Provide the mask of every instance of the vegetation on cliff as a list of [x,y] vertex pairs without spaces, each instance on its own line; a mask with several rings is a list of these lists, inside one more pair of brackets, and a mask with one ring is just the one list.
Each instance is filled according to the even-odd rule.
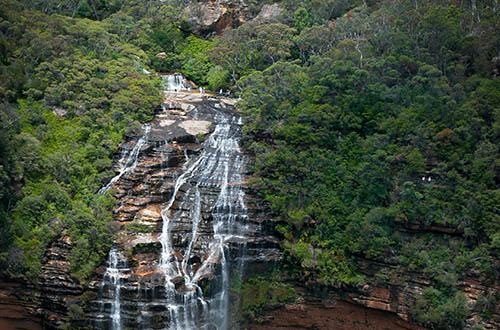
[[31,10],[14,1],[2,1],[0,13],[1,37],[0,93],[2,97],[0,153],[1,157],[1,206],[0,211],[2,251],[0,257],[1,268],[14,277],[23,274],[34,280],[40,270],[45,247],[56,237],[70,234],[73,245],[72,271],[82,278],[87,278],[105,257],[113,241],[111,210],[114,204],[111,194],[100,196],[95,193],[110,176],[111,157],[126,133],[136,127],[136,123],[149,119],[161,101],[158,78],[143,73],[139,65],[147,60],[146,54],[137,47],[126,43],[110,32],[106,23],[57,15],[47,15],[35,10]]
[[100,196],[95,192],[111,177],[112,157],[127,134],[140,129],[139,123],[150,120],[162,101],[161,84],[155,72],[182,71],[186,76],[200,84],[208,84],[212,89],[228,86],[225,71],[215,65],[207,52],[212,48],[212,41],[195,36],[187,23],[180,18],[186,1],[151,2],[147,1],[28,1],[0,0],[0,95],[1,99],[0,184],[0,266],[4,273],[13,276],[24,275],[34,281],[41,269],[44,250],[52,240],[63,235],[70,235],[73,246],[72,272],[83,280],[89,278],[97,266],[103,262],[113,242],[115,230],[111,221],[111,210],[114,204],[111,194]]
[[[410,315],[414,320],[428,326],[453,329],[463,327],[471,308],[456,283],[467,277],[478,277],[490,284],[498,278],[500,179],[499,172],[500,82],[499,35],[500,15],[496,1],[486,1],[473,6],[469,2],[435,1],[382,1],[345,5],[342,10],[327,17],[315,7],[320,3],[343,4],[336,1],[285,1],[291,10],[286,29],[279,23],[265,26],[248,24],[229,32],[218,41],[219,49],[232,48],[232,53],[223,58],[232,65],[225,67],[236,79],[243,100],[238,104],[249,120],[246,127],[247,145],[256,155],[256,183],[262,195],[270,202],[274,215],[285,221],[280,230],[286,239],[284,248],[289,257],[287,266],[292,276],[301,281],[329,286],[360,286],[365,283],[359,263],[369,260],[395,265],[390,272],[377,274],[380,282],[408,278],[417,273],[431,279],[431,287],[415,302]],[[487,304],[491,310],[495,299]]]

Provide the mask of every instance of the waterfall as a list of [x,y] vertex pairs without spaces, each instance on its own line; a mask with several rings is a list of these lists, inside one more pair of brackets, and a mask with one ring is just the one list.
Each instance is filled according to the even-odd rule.
[[[110,304],[111,328],[113,330],[122,330],[121,315],[121,306],[120,293],[122,286],[122,277],[125,277],[130,270],[128,269],[127,261],[123,255],[118,252],[116,248],[112,248],[109,254],[106,270],[103,281],[101,284],[101,294],[110,298],[105,302]],[[103,311],[105,303],[101,303],[101,312]],[[105,318],[102,314],[100,318]]]
[[188,87],[184,84],[184,80],[185,80],[183,76],[179,74],[167,74],[169,75],[164,75],[163,74],[162,79],[167,82],[164,85],[167,91],[183,91],[188,89]]
[[[213,108],[216,113],[214,131],[203,145],[202,151],[198,157],[192,157],[182,173],[175,181],[172,196],[161,211],[163,226],[160,240],[162,247],[159,269],[164,273],[167,304],[171,320],[169,329],[195,329],[206,328],[223,330],[228,328],[228,316],[230,259],[228,253],[228,243],[237,241],[244,236],[244,227],[237,225],[236,219],[244,221],[248,217],[246,208],[243,202],[244,194],[241,184],[243,180],[242,175],[246,162],[239,149],[240,129],[237,118]],[[189,238],[182,251],[176,251],[172,242],[172,227],[186,215],[181,211],[176,211],[171,208],[175,202],[190,201],[189,216],[191,222]],[[201,208],[201,203],[210,204],[213,235],[207,243],[198,242]],[[212,298],[205,297],[200,284],[200,280],[212,278],[217,275],[219,282],[218,291],[212,293]],[[215,200],[202,196],[201,190],[207,191],[207,188],[218,192]],[[202,261],[191,257],[196,244],[197,255],[203,255]],[[180,194],[181,188],[188,186],[184,194]]]
[[[255,247],[261,244],[255,238],[257,227],[255,222],[249,220],[249,212],[245,204],[245,173],[248,159],[240,150],[241,127],[243,123],[240,117],[234,115],[233,107],[216,99],[203,99],[194,94],[178,94],[181,103],[188,105],[196,104],[196,110],[186,114],[176,110],[166,111],[144,126],[144,132],[133,147],[122,148],[117,175],[98,193],[103,193],[116,185],[120,206],[115,209],[114,219],[121,224],[120,235],[110,253],[99,296],[93,307],[92,322],[96,329],[117,329],[128,327],[146,329],[199,330],[225,330],[232,327],[229,290],[232,276],[243,273],[245,259],[250,262],[262,260],[266,252],[255,254]],[[187,122],[193,125],[207,121],[212,122],[211,132],[200,145],[197,141],[200,137],[187,132],[183,124]],[[178,85],[184,80],[173,75],[166,79]],[[130,267],[120,252],[130,252]],[[250,259],[244,250],[249,242],[253,245],[249,249]],[[163,124],[168,121],[168,128]]]
[[[150,132],[151,126],[149,125],[144,125],[143,128],[144,132],[143,134],[136,144],[133,149],[129,152],[122,153],[122,156],[120,160],[120,171],[116,176],[111,179],[109,183],[98,191],[99,194],[103,194],[107,192],[115,182],[116,182],[126,173],[132,172],[136,168],[139,154],[142,147],[147,142],[148,136]],[[124,150],[127,151],[127,149]]]

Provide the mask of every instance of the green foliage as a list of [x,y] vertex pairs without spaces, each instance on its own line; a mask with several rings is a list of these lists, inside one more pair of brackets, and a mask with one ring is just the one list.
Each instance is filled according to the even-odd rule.
[[218,91],[219,89],[228,87],[229,83],[229,73],[220,66],[216,65],[218,66],[212,66],[208,72],[207,75],[206,79],[209,89],[214,91]]
[[[122,41],[108,30],[109,26],[101,22],[55,15],[51,16],[25,9],[15,2],[9,2],[0,13],[2,21],[12,28],[0,31],[6,46],[0,68],[0,93],[5,105],[1,111],[2,130],[1,155],[1,212],[2,252],[0,258],[3,270],[12,276],[24,275],[34,281],[40,271],[44,252],[54,239],[69,235],[73,247],[70,259],[72,272],[83,280],[89,278],[97,266],[102,263],[113,241],[114,233],[110,212],[114,205],[114,199],[109,195],[96,197],[96,192],[111,174],[105,171],[112,165],[112,155],[128,130],[138,121],[149,120],[161,99],[158,79],[144,74],[136,69],[138,63],[148,58],[143,51]],[[94,9],[89,13],[89,2],[79,2],[79,7],[75,8],[77,16],[95,17]]]
[[308,12],[309,19],[316,23],[320,23],[327,22],[342,15],[351,9],[362,4],[364,1],[359,0],[352,1],[354,0],[282,0],[282,6],[289,12],[288,16],[297,18],[297,11],[302,9]]
[[311,27],[313,24],[313,20],[309,12],[304,8],[300,8],[295,11],[295,22],[294,26],[295,28],[299,33],[306,28]]
[[[64,221],[67,227],[69,227],[73,245],[71,260],[71,271],[81,279],[86,279],[90,277],[97,266],[106,258],[107,254],[113,243],[116,226],[112,221],[110,210],[114,205],[114,200],[110,195],[96,196],[87,196],[87,203],[80,201],[74,201],[72,208],[65,216]],[[92,223],[92,226],[87,225]]]
[[215,62],[229,72],[234,84],[242,76],[249,73],[253,70],[262,70],[269,65],[274,64],[283,59],[289,58],[292,54],[290,49],[294,46],[292,38],[296,30],[280,23],[259,24],[255,22],[248,22],[236,30],[229,31],[220,38],[216,40],[214,45],[209,53]]
[[68,314],[70,321],[80,320],[84,315],[84,311],[83,311],[82,307],[76,304],[71,304],[68,309]]
[[244,282],[240,292],[241,300],[241,316],[251,320],[256,318],[263,309],[275,307],[294,299],[296,296],[295,290],[288,284],[260,276],[249,279]]
[[411,310],[411,312],[416,321],[427,326],[437,326],[442,329],[454,329],[463,328],[465,324],[465,321],[470,314],[470,311],[467,305],[467,301],[464,293],[458,292],[449,296],[431,287],[424,289],[421,296],[416,300],[415,305]]
[[135,222],[131,222],[133,223],[130,223],[125,226],[127,231],[131,232],[148,233],[155,231],[153,230],[155,229],[150,226],[145,225]]
[[212,47],[212,43],[194,36],[188,36],[185,41],[186,46],[185,47],[180,54],[182,61],[181,71],[190,79],[201,85],[206,85],[207,83],[206,77],[212,66],[213,66],[209,58],[206,54]]
[[[500,20],[491,3],[479,5],[471,15],[471,7],[421,1],[415,8],[414,2],[368,1],[356,9],[341,1],[284,1],[290,21],[299,33],[292,31],[284,38],[293,38],[294,45],[276,61],[266,59],[267,49],[259,50],[252,46],[271,40],[273,28],[247,24],[226,34],[217,41],[211,53],[215,61],[230,73],[243,99],[237,104],[248,119],[244,130],[246,146],[255,153],[255,183],[261,196],[269,201],[273,216],[282,221],[279,230],[284,235],[287,266],[294,278],[335,287],[358,285],[364,280],[358,269],[360,259],[388,260],[401,265],[401,272],[421,272],[432,279],[437,291],[418,300],[415,320],[430,327],[461,328],[470,313],[456,281],[479,271],[485,281],[493,280],[498,273],[499,231],[498,205],[499,161],[499,80],[485,67],[493,68],[494,56],[500,49],[497,42],[489,42],[481,34],[497,40],[492,34]],[[392,276],[378,272],[377,278],[390,282]],[[328,3],[337,13],[319,12]],[[483,46],[491,53],[487,55],[471,50]]]
[[166,52],[175,52],[178,46],[183,42],[184,36],[182,32],[178,27],[173,24],[167,24],[162,25],[157,28],[153,29],[153,33],[151,37],[157,46],[162,50]]
[[[209,41],[193,35],[188,23],[182,19],[183,2],[76,1],[19,2],[4,0],[0,12],[0,126],[0,264],[11,275],[25,274],[33,280],[41,268],[41,253],[57,236],[70,235],[73,246],[71,270],[85,280],[102,261],[114,238],[110,212],[114,199],[95,193],[110,175],[111,157],[126,132],[142,121],[150,120],[161,99],[158,79],[140,69],[149,66],[158,71],[180,71],[196,82],[215,90],[233,88],[242,98],[238,105],[248,122],[244,129],[245,146],[255,154],[254,182],[262,198],[270,203],[272,216],[281,221],[279,228],[285,239],[286,265],[293,278],[326,286],[357,286],[364,281],[358,266],[360,258],[399,264],[402,272],[420,272],[432,279],[432,286],[415,299],[413,319],[429,327],[461,328],[470,312],[457,285],[460,279],[478,271],[486,282],[498,276],[500,181],[500,88],[498,56],[500,49],[500,13],[496,2],[418,1],[282,0],[283,19],[278,22],[250,21]],[[254,317],[259,310],[293,298],[293,291],[283,283],[256,278],[242,286],[245,316]],[[487,296],[475,306],[486,318],[494,301]],[[263,2],[251,0],[248,9],[257,12]],[[376,273],[377,280],[391,281],[391,275]],[[145,254],[159,247],[152,245],[138,248]],[[147,231],[134,223],[126,228],[132,231]]]
[[323,248],[314,248],[309,244],[302,242],[294,244],[286,242],[284,246],[285,253],[291,257],[289,261],[293,263],[297,263],[301,271],[312,272],[318,284],[326,286],[339,287],[347,283],[354,284],[358,284],[362,281],[361,277],[353,272],[353,266],[346,258],[342,251],[338,250]]
[[498,297],[491,293],[487,293],[489,294],[479,296],[476,303],[474,307],[474,309],[479,311],[483,317],[487,318],[491,317],[494,311],[494,308],[497,306],[498,302]]

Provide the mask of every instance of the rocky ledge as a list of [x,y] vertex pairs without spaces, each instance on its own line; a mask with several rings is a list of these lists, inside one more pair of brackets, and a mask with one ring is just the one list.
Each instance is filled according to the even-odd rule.
[[277,330],[281,329],[294,330],[303,330],[307,329],[328,330],[334,329],[339,330],[409,330],[423,330],[424,328],[409,323],[401,319],[396,315],[375,309],[363,307],[351,302],[338,299],[309,297],[296,303],[287,305],[280,309],[274,310],[266,314],[260,322],[260,324],[249,324],[247,329],[256,330]]
[[187,6],[184,12],[184,17],[199,34],[205,35],[213,33],[219,34],[228,29],[235,28],[252,19],[269,22],[277,20],[282,15],[282,9],[277,3],[273,4],[263,4],[260,2],[250,2],[243,0],[204,0],[193,2]]

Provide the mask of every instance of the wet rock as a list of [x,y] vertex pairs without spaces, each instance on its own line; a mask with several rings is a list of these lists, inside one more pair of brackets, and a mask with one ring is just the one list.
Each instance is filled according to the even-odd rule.
[[208,121],[194,120],[186,120],[179,124],[179,127],[185,129],[188,134],[192,135],[205,134],[209,133],[209,128],[211,124],[212,123]]
[[[170,104],[182,104],[175,110],[163,110],[150,124],[150,132],[141,146],[138,142],[144,132],[139,130],[124,143],[116,155],[114,168],[117,174],[121,173],[125,158],[137,146],[137,162],[132,170],[123,173],[118,180],[110,186],[119,202],[113,212],[113,220],[121,224],[115,246],[124,260],[115,266],[117,273],[111,276],[106,264],[99,267],[95,278],[85,285],[70,276],[69,259],[71,252],[71,241],[67,235],[54,242],[47,252],[39,282],[30,289],[24,289],[18,295],[33,297],[29,302],[17,301],[13,295],[15,289],[4,291],[0,285],[0,293],[11,306],[12,314],[21,309],[34,320],[42,320],[48,329],[57,328],[68,322],[69,306],[76,303],[84,292],[91,292],[96,298],[85,311],[85,317],[73,325],[94,327],[98,329],[110,329],[116,283],[119,283],[122,325],[129,327],[143,326],[153,328],[166,328],[170,319],[166,301],[166,289],[165,274],[159,270],[162,248],[160,241],[163,223],[161,212],[172,196],[177,178],[206,151],[196,135],[214,132],[215,113],[219,112],[230,118],[236,116],[231,100],[170,93],[171,98],[164,101]],[[247,234],[231,237],[224,243],[228,258],[237,262],[243,262],[256,269],[272,260],[278,262],[282,257],[279,247],[279,239],[273,235],[274,222],[268,218],[266,206],[255,197],[252,191],[245,188],[248,178],[242,177],[228,182],[227,189],[236,189],[241,186],[245,194],[244,203],[247,209],[242,214],[241,206],[231,207],[227,205],[215,208],[224,178],[223,171],[209,180],[202,180],[203,167],[199,173],[188,180],[181,186],[167,216],[176,218],[171,228],[173,252],[167,260],[181,262],[191,240],[193,240],[188,272],[199,272],[199,282],[207,286],[216,279],[215,273],[220,271],[221,252],[207,254],[213,241],[215,217],[225,217],[230,211],[234,213],[235,228]],[[191,232],[195,215],[193,206],[197,189],[200,193],[198,230],[195,236]],[[183,277],[171,279],[180,294],[192,292],[194,286],[186,285]],[[238,134],[239,126],[235,125],[229,133]],[[0,315],[2,306],[7,306],[0,301]]]

